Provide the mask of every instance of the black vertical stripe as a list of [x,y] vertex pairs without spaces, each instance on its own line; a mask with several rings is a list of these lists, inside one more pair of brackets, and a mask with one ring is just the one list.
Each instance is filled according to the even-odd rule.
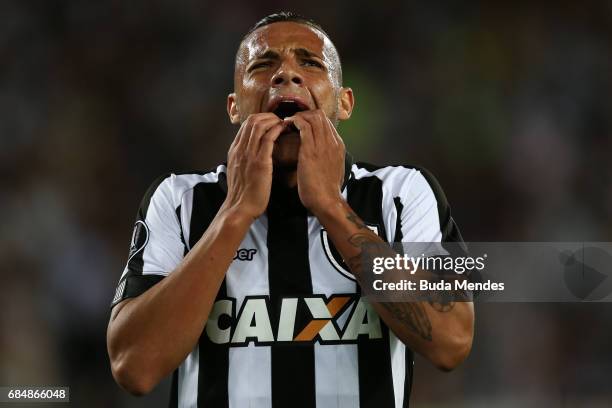
[[404,389],[403,408],[409,408],[410,402],[410,398],[413,380],[414,370],[414,354],[412,350],[406,346],[405,351],[405,372]]
[[177,369],[173,372],[170,393],[170,395],[169,408],[178,408],[178,369]]
[[[306,209],[301,205],[296,189],[288,190],[274,185],[268,211],[268,233],[267,237],[269,272],[269,282],[271,315],[276,317],[280,315],[281,298],[293,295],[307,295],[312,293],[312,288],[308,252],[308,223]],[[314,348],[312,344],[294,344],[274,346],[271,351],[272,377],[272,407],[301,407],[308,408],[316,406]],[[309,319],[298,313],[295,334],[303,328],[304,321]]]
[[[404,394],[402,408],[409,408],[410,399],[413,377],[414,362],[413,361],[413,352],[407,345],[405,348],[405,369],[404,390]],[[403,236],[401,219],[403,208],[400,197],[395,197],[393,199],[397,215],[396,220],[396,228],[394,242],[402,242]]]
[[185,241],[183,230],[181,213],[182,209],[181,205],[179,203],[179,205],[176,209],[176,214],[178,219],[180,231],[180,238],[184,248],[183,255],[184,256],[187,254],[188,250],[187,245]]
[[395,235],[394,237],[393,242],[401,242],[403,238],[401,219],[403,208],[400,197],[394,197],[393,201],[394,201],[395,208],[396,212],[396,222]]
[[[197,407],[227,407],[229,403],[228,392],[229,345],[220,345],[210,342],[204,330],[199,340],[199,363]],[[190,223],[190,230],[189,247],[193,248],[204,233],[217,213],[225,198],[225,193],[217,183],[198,183],[193,190],[192,213]],[[216,299],[226,297],[226,287],[224,279]]]
[[378,178],[374,176],[351,180],[348,184],[347,189],[347,201],[349,205],[364,222],[369,225],[376,225],[378,228],[379,236],[385,241],[387,234],[383,218],[382,209],[382,201],[383,197],[382,188],[382,181]]
[[[394,407],[394,394],[389,340],[389,331],[381,318],[382,334],[382,339],[369,339],[362,336],[358,339],[359,397],[361,408],[381,408]],[[363,177],[365,178],[351,180],[347,187],[347,203],[366,224],[379,226],[379,235],[384,239],[387,235],[383,219],[382,208],[382,181],[376,177]]]

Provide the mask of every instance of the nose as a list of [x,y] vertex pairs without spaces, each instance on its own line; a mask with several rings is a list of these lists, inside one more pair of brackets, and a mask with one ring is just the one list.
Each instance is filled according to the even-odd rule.
[[300,74],[294,67],[289,64],[283,64],[273,76],[272,81],[273,86],[278,86],[294,84],[297,85],[303,85],[303,78]]

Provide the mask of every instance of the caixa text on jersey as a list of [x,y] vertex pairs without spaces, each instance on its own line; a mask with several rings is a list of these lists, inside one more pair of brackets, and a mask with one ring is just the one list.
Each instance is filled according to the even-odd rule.
[[240,310],[236,313],[237,300],[233,297],[216,300],[205,328],[206,335],[213,343],[234,346],[247,346],[251,341],[256,345],[270,345],[280,343],[307,342],[325,344],[356,343],[359,339],[376,340],[383,339],[380,318],[365,297],[355,294],[336,294],[329,297],[322,295],[312,295],[308,297],[288,297],[277,300],[277,307],[273,307],[269,296],[247,296],[241,303]]

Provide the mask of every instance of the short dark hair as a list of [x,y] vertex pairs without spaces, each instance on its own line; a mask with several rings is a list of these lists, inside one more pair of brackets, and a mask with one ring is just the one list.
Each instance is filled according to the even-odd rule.
[[237,62],[242,44],[253,32],[262,27],[278,22],[293,22],[306,25],[313,28],[323,34],[330,42],[334,50],[335,64],[337,64],[336,77],[339,86],[342,86],[342,69],[340,56],[330,37],[324,29],[317,23],[313,20],[289,11],[281,11],[266,16],[260,20],[253,26],[249,29],[242,39],[236,55],[235,61]]
[[280,11],[266,16],[260,20],[252,27],[248,31],[243,38],[243,39],[247,37],[256,30],[267,25],[278,22],[294,22],[303,24],[308,25],[316,29],[322,33],[331,40],[330,36],[327,34],[320,24],[317,23],[313,20],[305,17],[296,13],[288,11]]

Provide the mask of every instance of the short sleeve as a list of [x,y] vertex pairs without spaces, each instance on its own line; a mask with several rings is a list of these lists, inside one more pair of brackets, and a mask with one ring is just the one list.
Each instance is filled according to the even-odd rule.
[[441,187],[433,175],[425,169],[420,168],[417,173],[402,190],[400,198],[401,208],[400,221],[401,219],[401,242],[457,242],[465,251],[465,245],[458,227],[451,214],[451,208]]
[[172,184],[173,176],[162,176],[152,184],[142,199],[136,218],[131,239],[127,262],[120,279],[112,302],[111,307],[127,298],[139,296],[174,270],[181,261],[185,253],[182,230],[177,212],[178,205],[173,198]]
[[[427,249],[442,256],[464,257],[468,256],[469,252],[457,225],[451,214],[451,209],[443,190],[433,175],[426,170],[421,168],[408,189],[408,194],[401,199],[407,203],[401,214],[402,233],[403,235],[402,242],[415,242],[440,243],[440,246],[431,246]],[[453,295],[454,299],[471,300],[478,295],[478,291],[456,291]],[[463,274],[472,282],[480,282],[482,278],[478,270],[472,270]],[[429,269],[433,272],[445,274],[446,270],[439,270]]]

